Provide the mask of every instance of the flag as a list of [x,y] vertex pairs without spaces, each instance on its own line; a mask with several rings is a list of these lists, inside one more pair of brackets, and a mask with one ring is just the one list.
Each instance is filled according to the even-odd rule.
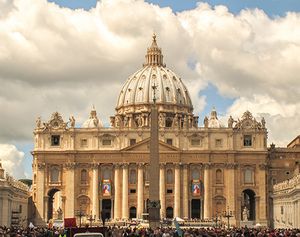
[[176,218],[174,218],[174,222],[176,229],[176,230],[178,234],[178,236],[183,237],[183,232],[179,225],[178,220],[177,222]]

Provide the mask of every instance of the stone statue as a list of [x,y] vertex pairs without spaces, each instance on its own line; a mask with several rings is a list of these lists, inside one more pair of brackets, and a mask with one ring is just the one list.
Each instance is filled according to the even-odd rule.
[[265,127],[266,123],[264,117],[261,119],[262,128],[265,129]]
[[62,209],[59,207],[57,211],[57,218],[58,220],[62,220],[63,214],[62,216],[63,212]]
[[208,118],[209,117],[205,116],[204,121],[204,127],[207,128],[208,128]]
[[128,127],[128,118],[129,117],[125,116],[123,122],[124,127]]
[[248,221],[249,213],[249,211],[246,206],[245,206],[243,210],[242,217],[243,215],[243,221]]
[[112,116],[110,118],[110,127],[114,127],[115,123],[115,118],[116,117]]
[[99,120],[96,115],[93,120],[93,122],[95,126],[96,127],[97,127],[99,123]]
[[75,126],[75,119],[72,115],[69,119],[71,129],[72,128],[76,127]]
[[121,126],[120,119],[118,116],[116,117],[115,118],[115,127],[117,127],[117,128]]
[[233,123],[234,121],[231,115],[230,116],[228,120],[228,128],[232,128],[233,127]]
[[41,128],[41,117],[38,117],[36,121],[36,127],[37,129]]

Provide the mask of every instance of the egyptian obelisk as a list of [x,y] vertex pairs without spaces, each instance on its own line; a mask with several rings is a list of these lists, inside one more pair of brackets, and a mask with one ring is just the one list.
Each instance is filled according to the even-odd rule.
[[149,172],[150,176],[149,193],[149,226],[152,228],[156,228],[160,226],[160,211],[159,188],[159,182],[160,178],[159,167],[159,137],[158,118],[158,114],[156,102],[156,86],[155,83],[152,87],[153,91],[153,104],[151,108],[151,122],[150,145],[150,167]]

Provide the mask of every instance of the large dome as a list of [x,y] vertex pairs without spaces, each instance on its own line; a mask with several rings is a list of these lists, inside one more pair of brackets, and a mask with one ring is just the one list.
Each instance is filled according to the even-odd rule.
[[155,97],[160,111],[173,112],[179,112],[192,113],[193,109],[192,103],[187,89],[180,78],[174,72],[167,68],[163,62],[163,56],[160,49],[157,45],[155,35],[153,35],[153,41],[151,47],[147,49],[146,62],[141,69],[130,76],[124,85],[119,95],[116,109],[118,114],[122,114],[128,112],[136,112],[136,109],[141,109],[146,111],[150,111],[150,106],[153,102],[154,93],[153,86],[156,85]]

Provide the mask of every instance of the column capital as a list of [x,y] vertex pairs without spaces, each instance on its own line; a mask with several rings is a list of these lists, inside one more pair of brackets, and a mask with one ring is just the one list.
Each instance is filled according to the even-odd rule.
[[174,165],[175,169],[179,169],[182,165],[182,163],[174,163]]
[[120,163],[116,163],[114,165],[113,163],[113,167],[116,169],[118,169],[123,165]]
[[146,163],[139,162],[141,163],[137,163],[137,167],[140,168],[144,168],[145,164]]
[[44,163],[37,163],[38,170],[42,170],[45,169],[46,164]]
[[98,169],[100,164],[98,163],[91,163],[90,166],[92,169]]
[[184,169],[188,169],[189,165],[188,163],[186,163],[182,164],[182,165]]
[[127,169],[129,167],[129,163],[122,163],[122,165],[121,165],[123,169]]
[[236,169],[238,166],[238,164],[236,163],[226,163],[225,166],[227,169]]
[[262,170],[267,170],[268,166],[267,164],[263,163],[264,164],[259,164],[259,169]]
[[203,165],[204,169],[210,169],[212,166],[212,164],[210,163],[204,163]]
[[64,168],[68,170],[73,170],[77,167],[77,163],[73,162],[68,162],[64,164]]
[[160,169],[164,169],[166,165],[166,163],[159,163]]

